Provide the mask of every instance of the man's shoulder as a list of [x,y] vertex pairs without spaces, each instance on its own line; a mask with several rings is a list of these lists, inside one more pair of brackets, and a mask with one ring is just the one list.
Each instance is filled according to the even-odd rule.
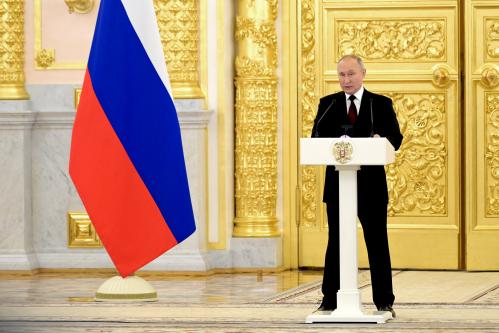
[[389,97],[384,95],[371,92],[372,91],[365,90],[365,92],[364,93],[368,95],[371,98],[381,101],[389,103],[392,103],[392,99]]
[[344,95],[344,93],[342,91],[331,94],[327,95],[326,95],[320,98],[320,101],[321,103],[330,101],[338,98]]

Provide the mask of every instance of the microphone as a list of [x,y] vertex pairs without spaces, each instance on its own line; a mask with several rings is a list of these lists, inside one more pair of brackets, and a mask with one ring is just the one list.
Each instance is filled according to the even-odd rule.
[[371,96],[370,101],[370,110],[371,124],[371,128],[370,137],[373,137],[374,133],[373,126],[373,114],[372,103],[373,99]]
[[327,108],[321,116],[317,121],[315,125],[315,129],[313,133],[312,132],[312,137],[315,138],[319,137],[319,133],[318,129],[320,121],[322,120],[331,107],[335,104],[336,100],[334,98]]
[[353,128],[353,125],[341,125],[341,127],[344,131],[344,135],[347,136],[348,136],[349,131]]

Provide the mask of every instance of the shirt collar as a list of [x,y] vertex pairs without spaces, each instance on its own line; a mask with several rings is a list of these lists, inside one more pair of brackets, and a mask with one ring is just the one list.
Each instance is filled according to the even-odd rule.
[[[362,100],[362,98],[364,91],[364,86],[362,85],[359,90],[355,93],[353,94],[356,98],[357,99],[360,101]],[[346,99],[348,100],[351,95],[352,94],[349,94],[345,93]]]

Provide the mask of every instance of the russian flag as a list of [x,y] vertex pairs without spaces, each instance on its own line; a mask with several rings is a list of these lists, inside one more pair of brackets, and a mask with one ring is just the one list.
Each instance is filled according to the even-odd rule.
[[100,7],[86,73],[73,129],[70,157],[69,173],[97,232],[121,276],[126,277],[184,240],[195,231],[195,225],[183,153],[180,129],[176,111],[169,88],[169,82],[152,0],[101,0]]

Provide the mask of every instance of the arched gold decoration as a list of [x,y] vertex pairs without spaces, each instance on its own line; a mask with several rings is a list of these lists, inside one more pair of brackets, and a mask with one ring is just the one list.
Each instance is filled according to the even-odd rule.
[[447,87],[451,82],[450,77],[449,70],[448,66],[440,65],[438,65],[433,68],[432,81],[432,82],[436,87],[443,88]]
[[94,5],[94,0],[64,0],[67,6],[68,6],[68,10],[70,14],[74,12],[82,14],[88,13],[93,9]]
[[0,59],[0,99],[9,100],[28,99],[29,97],[25,88],[24,63],[24,0],[5,0],[0,2],[0,9],[2,13],[0,25],[1,25],[0,32],[1,47],[2,51]]
[[499,217],[499,93],[489,93],[485,95],[486,101],[486,135],[487,139],[485,157],[487,163],[486,190],[487,195],[486,206],[486,213],[488,217]]
[[444,60],[446,51],[445,48],[445,21],[440,19],[406,20],[399,21],[390,19],[391,20],[338,20],[338,40],[336,44],[338,48],[338,58],[347,54],[356,54],[366,60],[398,60],[403,61],[415,59],[422,60]]
[[499,68],[497,65],[493,64],[487,64],[482,67],[481,72],[481,79],[480,81],[483,86],[490,89],[495,88],[499,83]]
[[199,72],[199,44],[200,38],[199,15],[198,0],[154,0],[154,4],[156,12],[166,63],[167,63],[169,76],[175,98],[203,98],[204,95],[200,87]]
[[404,139],[401,147],[398,151],[396,161],[386,167],[389,196],[388,215],[393,216],[415,215],[420,216],[430,215],[435,216],[443,216],[447,214],[447,192],[447,135],[445,105],[445,94],[425,93],[410,93],[404,94],[384,93],[392,98]]
[[[302,136],[306,138],[310,136],[317,108],[316,94],[315,55],[315,45],[316,41],[315,32],[315,21],[316,17],[314,8],[315,4],[315,0],[305,0],[301,2],[301,22],[302,26],[301,35],[301,51],[302,65],[301,69],[302,81],[301,92]],[[301,169],[301,193],[302,191],[300,224],[306,227],[316,226],[317,220],[317,209],[318,167],[304,166]]]
[[238,237],[271,237],[280,235],[276,214],[277,192],[277,79],[276,75],[277,61],[277,37],[274,25],[277,15],[277,0],[239,0],[235,37],[238,48],[235,64],[236,68],[235,125],[235,195],[236,213],[233,236]]

